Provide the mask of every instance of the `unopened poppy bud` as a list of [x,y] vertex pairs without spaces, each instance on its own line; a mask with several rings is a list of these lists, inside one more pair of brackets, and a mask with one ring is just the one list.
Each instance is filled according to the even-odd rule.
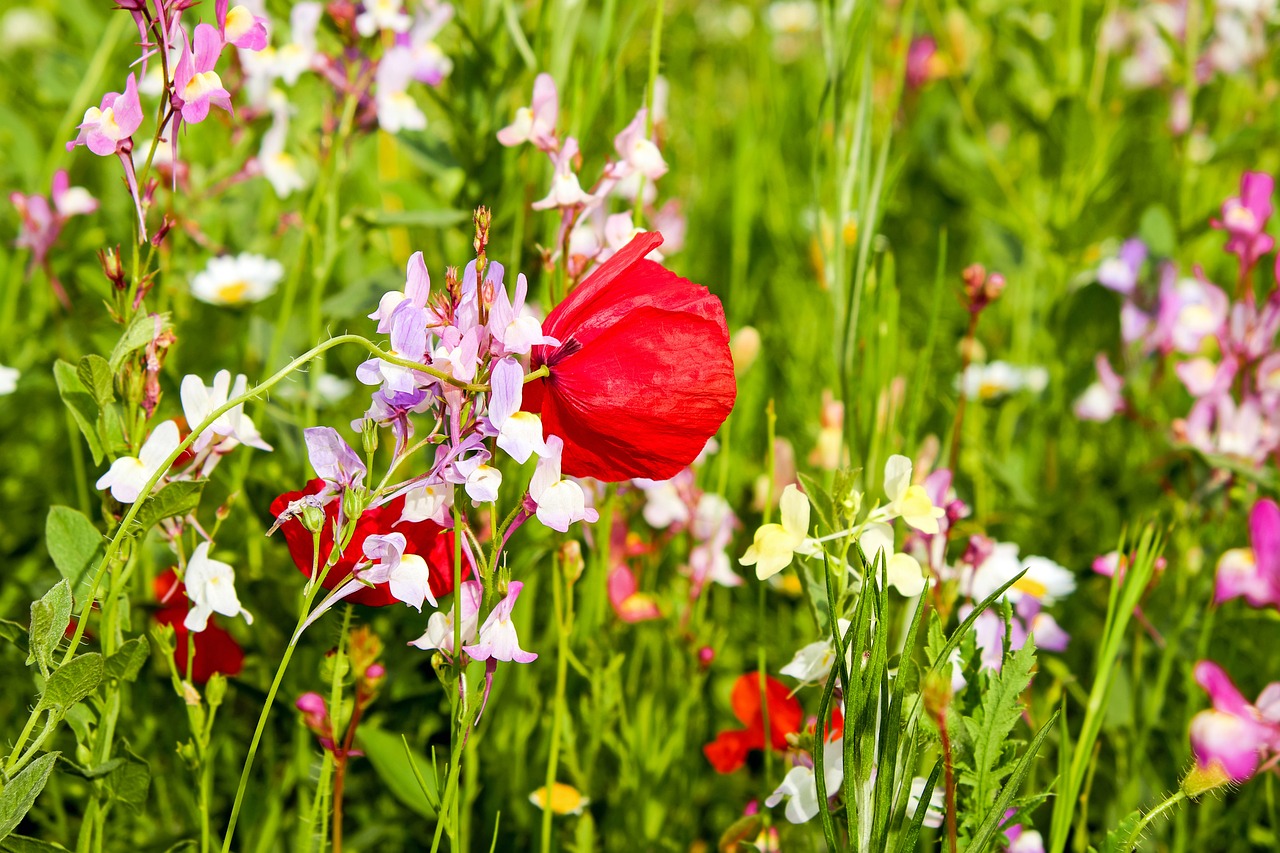
[[580,544],[577,540],[571,540],[564,543],[560,548],[560,557],[566,577],[570,583],[574,583],[580,578],[585,566]]
[[761,348],[761,337],[757,329],[751,326],[744,326],[732,335],[730,341],[730,349],[736,375],[740,376],[746,373],[758,358]]
[[211,708],[216,708],[221,704],[225,696],[227,687],[227,678],[221,673],[214,673],[210,678],[205,689],[205,698]]

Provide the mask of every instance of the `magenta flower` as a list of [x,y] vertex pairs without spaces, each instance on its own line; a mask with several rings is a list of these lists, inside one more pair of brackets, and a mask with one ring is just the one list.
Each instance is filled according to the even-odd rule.
[[238,5],[228,10],[230,0],[216,0],[215,13],[219,31],[224,45],[229,44],[242,49],[257,51],[265,49],[268,43],[267,19],[253,14],[245,5]]
[[907,86],[912,89],[920,89],[936,76],[938,66],[936,41],[930,36],[922,36],[913,39],[908,50],[906,65],[906,78]]
[[32,265],[43,265],[50,251],[67,220],[73,216],[90,214],[98,209],[99,203],[84,187],[70,187],[67,171],[61,170],[54,175],[50,197],[35,194],[28,196],[18,192],[11,193],[10,200],[21,218],[21,223],[16,245],[32,249]]
[[1230,301],[1222,290],[1202,277],[1197,269],[1197,276],[1178,279],[1175,272],[1165,273],[1160,289],[1160,300],[1153,343],[1163,352],[1174,350],[1188,354],[1197,352],[1205,338],[1219,334],[1225,326],[1230,308]]
[[1269,606],[1280,607],[1280,507],[1269,498],[1255,502],[1250,515],[1250,528],[1251,548],[1232,549],[1223,554],[1218,563],[1215,590],[1215,603],[1221,603],[1237,597],[1244,597],[1251,606],[1259,608]]
[[515,625],[511,620],[511,611],[523,587],[523,582],[514,581],[509,584],[507,595],[495,606],[480,629],[478,639],[475,644],[463,646],[463,650],[472,658],[479,661],[493,660],[510,662],[529,663],[537,658],[537,654],[520,649]]
[[201,23],[196,26],[194,33],[194,48],[184,32],[182,50],[174,72],[174,106],[179,109],[183,121],[193,124],[201,122],[207,118],[211,105],[217,106],[231,113],[230,93],[223,87],[221,79],[213,69],[219,59],[223,45],[222,37],[216,28],[209,24]]
[[1226,200],[1222,206],[1222,220],[1212,220],[1211,225],[1215,228],[1228,231],[1229,238],[1224,249],[1240,257],[1242,277],[1247,274],[1262,256],[1270,252],[1274,245],[1274,239],[1264,232],[1273,209],[1271,201],[1274,185],[1273,177],[1263,172],[1245,172],[1242,177],[1240,195]]
[[1210,661],[1200,661],[1195,668],[1195,679],[1210,697],[1213,707],[1196,715],[1190,726],[1190,738],[1197,765],[1201,770],[1217,770],[1234,783],[1244,782],[1254,774],[1264,756],[1280,748],[1280,682],[1272,682],[1261,693],[1256,705],[1247,702],[1221,667]]
[[141,125],[143,117],[135,76],[130,73],[124,93],[106,93],[98,107],[90,107],[85,113],[76,139],[66,144],[68,152],[82,143],[98,156],[109,156],[117,153],[131,138]]

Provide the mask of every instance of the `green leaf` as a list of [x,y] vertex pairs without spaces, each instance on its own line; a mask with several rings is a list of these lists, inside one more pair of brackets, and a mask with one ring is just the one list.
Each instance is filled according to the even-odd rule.
[[124,764],[126,759],[120,757],[114,758],[91,768],[82,767],[64,757],[61,761],[61,765],[65,771],[84,779],[94,779],[101,778]]
[[149,766],[145,761],[130,753],[122,764],[111,771],[104,777],[102,785],[112,800],[135,812],[146,804],[151,778]]
[[68,849],[57,843],[45,841],[25,836],[11,835],[0,844],[0,848],[7,853],[67,853]]
[[73,601],[70,584],[63,578],[42,597],[31,605],[30,648],[26,664],[38,664],[42,672],[47,672],[52,664],[52,659],[70,621]]
[[759,836],[763,823],[760,814],[743,816],[729,826],[718,840],[717,849],[721,853],[731,853],[738,850],[740,845],[750,845]]
[[1142,811],[1133,811],[1126,817],[1113,829],[1106,836],[1101,848],[1093,848],[1099,853],[1130,853],[1129,842],[1141,821],[1142,817]]
[[62,666],[49,678],[39,708],[51,708],[63,713],[94,692],[102,681],[104,670],[103,656],[98,653],[89,653],[75,657]]
[[835,533],[836,529],[835,525],[839,517],[832,496],[815,478],[800,472],[799,478],[804,488],[804,492],[817,513],[819,520],[826,532]]
[[974,802],[981,808],[985,808],[1001,786],[1000,781],[1007,771],[1004,758],[1010,747],[1010,734],[1020,719],[1023,708],[1022,694],[1029,685],[1035,661],[1034,645],[1029,638],[1022,648],[1006,657],[999,674],[992,676],[983,694],[981,704],[971,721],[967,721],[973,746],[972,766],[961,774],[960,783],[971,785],[974,791]]
[[985,850],[992,844],[997,833],[1001,832],[1006,812],[1016,793],[1020,789],[1028,774],[1041,746],[1056,722],[1058,711],[1037,732],[997,797],[995,803],[986,813],[985,817],[967,849],[976,851]]
[[134,681],[150,654],[150,647],[145,637],[141,636],[126,641],[115,653],[106,659],[104,677],[124,682]]
[[104,408],[114,401],[114,374],[105,358],[95,354],[83,356],[77,367],[77,375],[83,386],[94,399],[99,408]]
[[172,482],[150,496],[139,510],[133,521],[138,535],[144,533],[161,520],[172,517],[184,515],[195,510],[199,505],[201,496],[206,480]]
[[0,795],[0,839],[6,839],[20,823],[29,811],[48,781],[60,753],[54,752],[45,754],[33,761],[6,785]]
[[125,360],[134,352],[150,343],[157,334],[157,318],[159,319],[161,331],[169,326],[169,314],[154,315],[139,311],[134,317],[111,352],[108,362],[109,372],[114,374],[119,372]]
[[59,358],[54,365],[54,374],[60,397],[68,408],[90,449],[95,465],[100,464],[104,457],[102,442],[97,429],[99,408],[91,395],[84,386],[78,376],[76,368]]
[[89,519],[77,510],[64,506],[52,506],[46,518],[45,535],[47,549],[60,574],[71,584],[76,598],[82,600],[88,597],[92,579],[91,567],[95,564],[103,545],[103,536]]
[[391,791],[404,805],[423,817],[432,818],[436,815],[428,798],[428,792],[423,791],[417,779],[423,779],[432,797],[437,799],[436,782],[430,762],[419,753],[413,752],[411,762],[400,736],[375,728],[363,726],[357,731],[357,742],[371,762],[375,771]]

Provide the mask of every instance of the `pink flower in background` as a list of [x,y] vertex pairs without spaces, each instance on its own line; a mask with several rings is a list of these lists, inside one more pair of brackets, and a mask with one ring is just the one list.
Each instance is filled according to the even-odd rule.
[[131,146],[131,138],[143,122],[143,112],[140,102],[135,75],[130,74],[124,93],[106,93],[98,107],[90,107],[85,113],[76,139],[66,144],[68,152],[82,143],[98,156],[109,156]]
[[1169,268],[1163,278],[1160,289],[1160,299],[1153,341],[1162,352],[1176,351],[1191,354],[1199,350],[1204,339],[1222,331],[1230,309],[1230,300],[1221,289],[1199,276],[1178,279],[1175,269]]
[[1123,379],[1116,374],[1105,354],[1099,353],[1094,360],[1099,380],[1091,384],[1075,402],[1074,411],[1077,417],[1082,420],[1105,422],[1124,410]]
[[[61,169],[53,177],[51,197],[35,194],[29,196],[15,191],[9,197],[21,220],[16,246],[28,248],[32,251],[31,267],[45,266],[50,252],[67,221],[74,216],[91,214],[98,209],[99,203],[84,187],[70,187],[67,171]],[[64,305],[69,305],[66,295],[50,271],[50,281]]]
[[906,65],[906,81],[909,88],[914,89],[919,89],[932,80],[939,76],[939,61],[936,42],[930,35],[914,38],[908,50]]
[[254,15],[250,9],[243,5],[238,5],[228,10],[230,0],[217,0],[215,7],[215,14],[218,24],[218,30],[222,37],[224,44],[229,44],[242,49],[261,52],[268,44],[267,19],[261,16]]
[[1249,519],[1251,547],[1228,550],[1218,561],[1214,602],[1219,603],[1242,596],[1253,607],[1280,607],[1280,507],[1269,498],[1254,503]]
[[1195,668],[1195,679],[1210,697],[1213,707],[1196,715],[1190,725],[1190,739],[1198,768],[1219,770],[1233,783],[1245,782],[1256,772],[1264,755],[1275,752],[1280,746],[1280,682],[1272,682],[1261,692],[1256,705],[1248,703],[1221,667],[1210,661],[1200,661]]
[[378,65],[376,76],[376,99],[378,125],[389,133],[397,133],[403,130],[424,130],[427,125],[427,118],[407,91],[409,83],[413,81],[416,65],[412,51],[408,47],[396,46],[387,51]]
[[535,79],[531,105],[517,109],[514,122],[498,131],[497,138],[502,146],[512,147],[529,141],[542,151],[553,152],[559,147],[554,130],[558,115],[558,97],[554,80],[549,74],[541,73]]
[[1104,261],[1099,267],[1097,273],[1098,284],[1129,297],[1135,292],[1142,267],[1147,257],[1147,248],[1140,239],[1132,238],[1123,244],[1117,256]]
[[640,592],[634,574],[625,564],[619,564],[612,569],[608,578],[608,590],[611,604],[619,618],[624,622],[633,623],[661,618],[661,612],[651,595]]
[[545,210],[553,208],[571,208],[588,205],[596,200],[594,196],[584,191],[574,170],[574,160],[578,157],[579,147],[576,139],[570,137],[565,140],[561,149],[552,156],[554,167],[551,189],[545,198],[530,205],[535,210]]
[[1271,199],[1275,184],[1271,175],[1260,172],[1245,172],[1242,177],[1240,195],[1226,200],[1222,206],[1222,220],[1211,220],[1212,227],[1229,232],[1229,238],[1225,247],[1227,251],[1237,255],[1240,260],[1242,276],[1247,275],[1260,258],[1274,248],[1274,239],[1264,232],[1273,210]]

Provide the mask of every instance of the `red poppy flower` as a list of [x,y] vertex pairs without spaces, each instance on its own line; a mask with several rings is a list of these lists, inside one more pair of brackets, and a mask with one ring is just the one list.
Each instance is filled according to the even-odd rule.
[[[234,677],[241,672],[245,653],[227,631],[216,624],[216,616],[211,616],[206,629],[193,635],[194,652],[191,677],[195,683],[206,683],[215,672]],[[187,676],[188,631],[184,624],[189,607],[184,585],[179,581],[175,570],[171,568],[153,581],[153,591],[162,608],[153,615],[158,624],[172,626],[176,633],[175,663],[180,674]]]
[[[453,591],[454,534],[431,521],[398,523],[404,507],[405,499],[401,497],[382,505],[367,510],[357,523],[353,537],[334,566],[328,571],[323,583],[324,588],[331,589],[345,581],[356,565],[364,559],[363,544],[368,535],[402,532],[407,540],[406,553],[418,555],[426,561],[430,570],[431,591],[437,598]],[[313,556],[313,536],[295,516],[279,526],[296,566],[304,575],[311,576]],[[390,592],[388,583],[372,587],[363,587],[347,597],[346,601],[372,606],[384,606],[399,603]],[[283,493],[272,502],[270,511],[275,518],[285,511],[291,501],[320,492],[324,487],[324,480],[317,478],[308,482],[303,490]],[[338,509],[338,500],[332,500],[325,507],[326,519],[320,542],[320,566],[324,565],[333,550],[333,525]],[[469,567],[463,562],[463,578],[469,576]]]
[[641,233],[604,263],[550,313],[543,325],[544,333],[562,342],[559,346],[540,345],[532,348],[532,367],[549,366],[549,376],[524,385],[524,409],[541,414],[545,433],[564,439],[562,467],[565,474],[613,482],[633,478],[668,479],[692,462],[728,416],[737,394],[723,305],[706,288],[680,277],[644,256],[663,242],[659,233]]
[[[718,773],[730,773],[743,766],[750,751],[765,749],[764,717],[760,703],[761,693],[758,673],[751,672],[740,676],[734,684],[731,694],[731,703],[735,717],[746,726],[746,730],[731,730],[720,732],[715,741],[703,747],[704,754]],[[785,750],[788,745],[786,736],[800,731],[804,716],[802,707],[785,684],[767,676],[765,691],[767,699],[770,735],[769,745],[776,750]]]

